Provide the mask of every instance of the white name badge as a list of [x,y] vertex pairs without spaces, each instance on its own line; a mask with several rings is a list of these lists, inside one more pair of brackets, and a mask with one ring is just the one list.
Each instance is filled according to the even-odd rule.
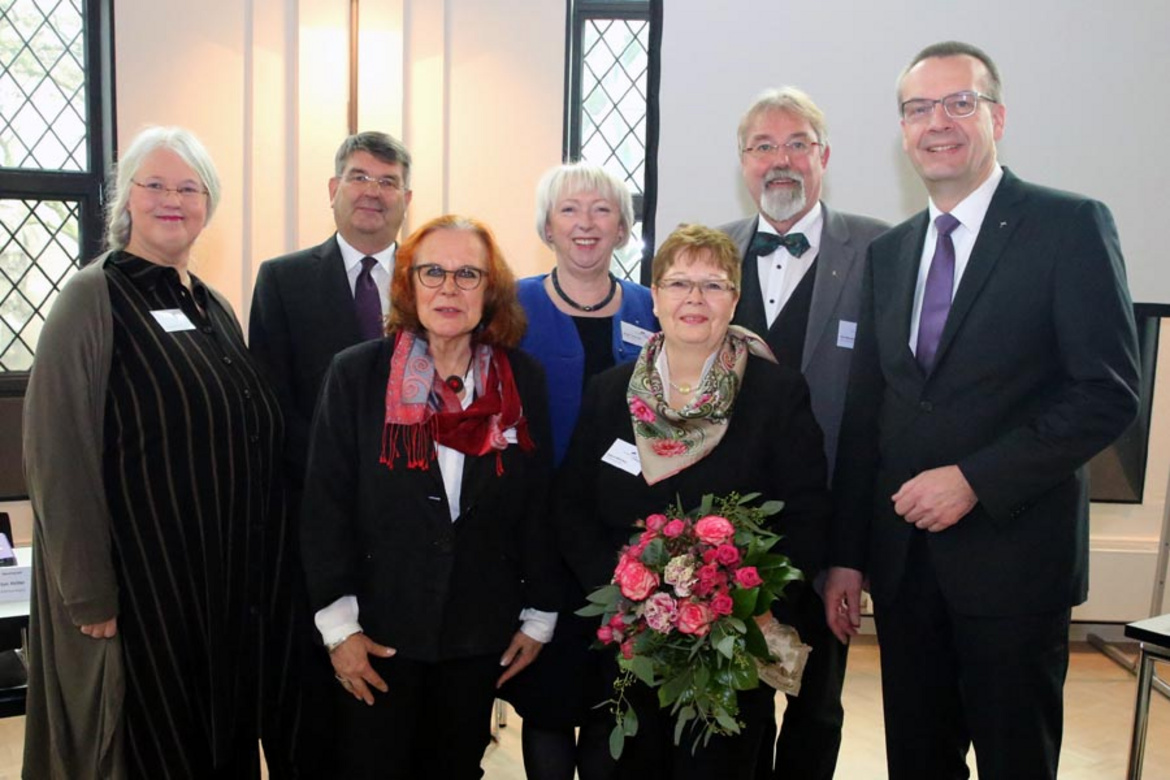
[[166,332],[177,332],[182,331],[195,330],[195,326],[181,309],[154,310],[149,312]]
[[638,476],[641,472],[640,460],[636,446],[617,438],[603,456],[602,461],[621,469],[634,476]]
[[643,348],[653,334],[653,332],[627,322],[621,322],[621,333],[623,342],[631,344]]
[[856,337],[857,323],[843,320],[839,320],[839,325],[837,339],[837,346],[846,349],[853,349]]

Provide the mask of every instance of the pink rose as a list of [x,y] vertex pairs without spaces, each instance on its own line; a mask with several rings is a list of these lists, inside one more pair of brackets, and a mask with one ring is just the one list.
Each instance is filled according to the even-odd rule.
[[639,546],[643,546],[654,540],[658,535],[656,531],[648,529],[643,531],[639,538]]
[[712,617],[711,611],[706,606],[690,601],[684,601],[679,606],[676,626],[681,633],[699,636],[703,636],[707,634]]
[[654,514],[647,517],[645,521],[645,524],[648,529],[656,532],[661,531],[667,522],[667,517],[662,514]]
[[740,552],[734,545],[725,543],[719,545],[716,549],[715,559],[719,563],[725,566],[732,566],[740,561]]
[[628,660],[634,658],[633,642],[632,638],[621,643],[620,647],[623,657]]
[[643,601],[659,584],[658,576],[638,561],[633,561],[625,566],[617,580],[622,594],[627,598],[633,601]]
[[638,420],[645,423],[653,423],[656,419],[656,414],[647,404],[638,397],[635,397],[630,400],[629,405],[630,410],[633,416]]
[[667,634],[672,630],[672,624],[677,615],[677,606],[675,600],[666,593],[659,592],[653,594],[646,600],[643,610],[643,616],[651,629],[660,633]]
[[597,629],[596,635],[598,640],[605,644],[611,644],[614,640],[614,632],[612,628],[606,624]]
[[652,447],[653,451],[658,455],[662,457],[673,457],[687,453],[687,446],[684,442],[675,440],[659,440],[653,442]]
[[663,527],[662,532],[663,535],[669,538],[675,538],[679,536],[685,531],[686,527],[684,521],[677,519],[672,519]]
[[695,524],[695,533],[701,541],[711,545],[719,545],[730,539],[734,534],[735,530],[733,525],[726,519],[720,516],[710,515],[702,518]]
[[735,578],[738,585],[743,588],[753,588],[762,584],[762,580],[755,566],[746,566],[739,569],[735,572]]
[[719,593],[712,598],[710,602],[711,611],[717,615],[729,615],[733,612],[734,604],[732,598],[726,593]]
[[623,631],[625,627],[625,623],[622,616],[619,614],[615,614],[610,620],[608,624],[615,632],[619,632]]

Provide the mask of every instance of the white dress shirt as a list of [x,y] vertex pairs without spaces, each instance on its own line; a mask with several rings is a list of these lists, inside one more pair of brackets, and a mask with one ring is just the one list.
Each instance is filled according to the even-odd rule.
[[[389,247],[372,256],[378,262],[370,271],[378,291],[383,315],[388,315],[390,308],[389,289],[395,258],[397,243],[392,243]],[[351,293],[353,296],[356,286],[356,281],[362,269],[362,261],[365,255],[347,243],[339,232],[336,237],[345,267]]]
[[[799,258],[793,256],[786,247],[780,246],[772,254],[758,257],[757,264],[767,322],[769,329],[795,290],[811,267],[819,254],[819,246],[824,222],[822,206],[819,200],[808,213],[792,226],[788,233],[803,233],[810,245],[808,250]],[[760,214],[757,232],[780,235],[764,216]]]
[[[984,182],[949,212],[960,222],[951,235],[955,251],[955,269],[952,292],[952,299],[967,265],[975,242],[993,196],[1003,176],[1003,168],[996,163],[994,170]],[[929,223],[920,260],[915,290],[909,341],[910,350],[916,355],[922,305],[927,277],[934,254],[938,238],[935,219],[943,213],[931,199],[928,206]]]

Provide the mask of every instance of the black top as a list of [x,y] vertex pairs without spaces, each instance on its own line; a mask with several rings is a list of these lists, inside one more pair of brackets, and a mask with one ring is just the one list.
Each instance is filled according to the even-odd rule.
[[[170,768],[196,778],[212,774],[210,761],[221,765],[245,738],[255,741],[261,631],[270,565],[285,534],[283,502],[278,475],[283,424],[277,402],[247,352],[235,317],[193,276],[189,293],[175,270],[120,251],[106,260],[114,339],[105,416],[104,482],[111,516],[114,561],[119,587],[118,627],[126,659],[126,756],[144,776],[162,776]],[[161,310],[179,310],[190,326],[168,332],[154,316]]]
[[347,593],[357,596],[363,630],[376,642],[396,648],[402,657],[430,662],[503,651],[519,626],[519,613],[526,606],[554,612],[561,604],[554,582],[556,557],[545,503],[552,458],[544,375],[537,361],[519,351],[507,352],[536,450],[526,454],[515,443],[502,450],[465,458],[457,520],[453,523],[439,467],[433,460],[428,470],[408,469],[402,452],[392,469],[381,463],[385,414],[385,394],[393,348],[391,338],[354,345],[336,356],[328,372],[313,425],[301,518],[302,552],[313,610],[321,609]]
[[613,317],[591,317],[573,316],[572,319],[577,331],[585,354],[582,384],[584,387],[593,376],[615,365],[612,343],[613,337]]

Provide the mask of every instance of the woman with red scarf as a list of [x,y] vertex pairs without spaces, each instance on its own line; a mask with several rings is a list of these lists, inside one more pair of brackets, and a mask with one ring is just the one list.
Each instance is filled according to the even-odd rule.
[[318,627],[338,679],[340,731],[335,750],[337,778],[480,778],[480,761],[489,740],[490,713],[497,686],[529,665],[555,628],[555,589],[547,585],[555,560],[545,503],[552,458],[544,377],[536,361],[515,350],[525,325],[512,276],[488,228],[472,220],[448,215],[429,222],[407,239],[397,252],[391,286],[392,311],[385,338],[355,346],[337,355],[326,377],[313,426],[304,496],[301,534],[308,585]]

